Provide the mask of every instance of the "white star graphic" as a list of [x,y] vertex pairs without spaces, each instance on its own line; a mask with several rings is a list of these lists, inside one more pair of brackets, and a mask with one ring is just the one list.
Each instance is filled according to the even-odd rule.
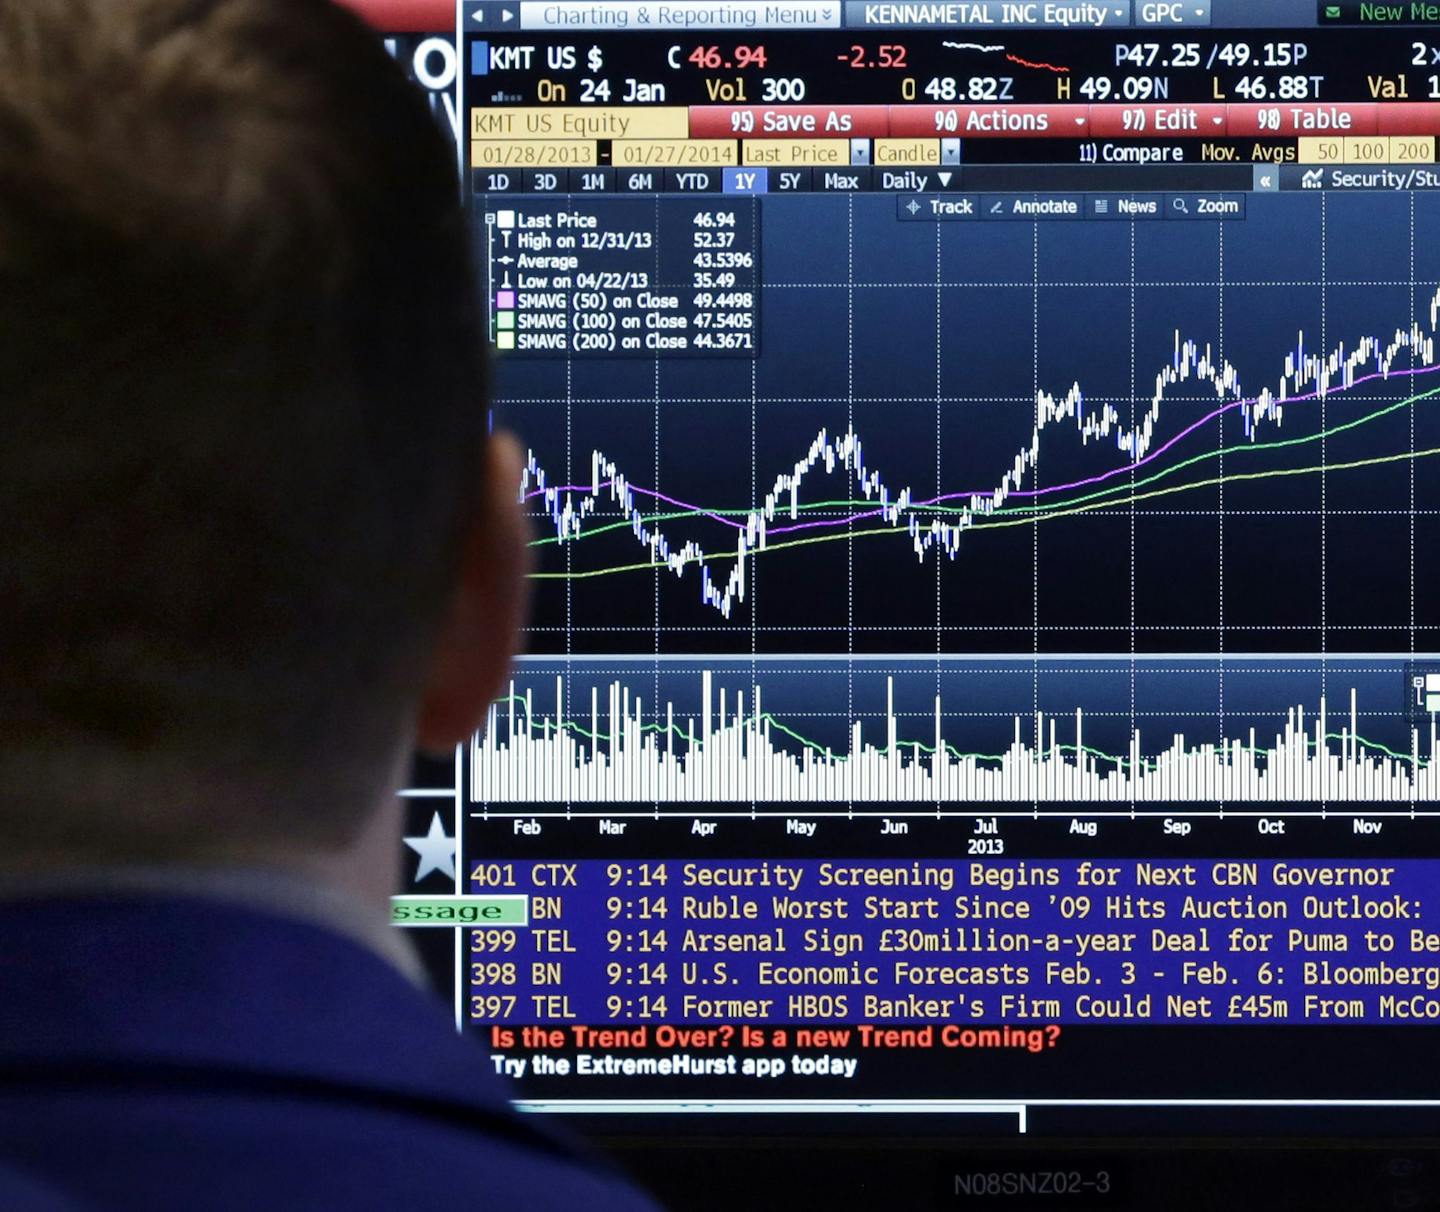
[[432,872],[439,872],[453,879],[455,875],[456,840],[446,834],[439,811],[434,814],[427,835],[403,838],[405,845],[415,851],[419,856],[414,882],[419,882]]

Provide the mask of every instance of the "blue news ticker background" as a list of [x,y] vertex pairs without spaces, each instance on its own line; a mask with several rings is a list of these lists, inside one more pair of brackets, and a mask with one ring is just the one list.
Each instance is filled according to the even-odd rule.
[[[471,994],[516,994],[520,1008],[509,1021],[631,1024],[640,1022],[897,1023],[1164,1025],[1433,1025],[1440,1017],[1440,910],[1433,893],[1440,875],[1435,860],[1047,860],[1024,863],[979,860],[715,859],[646,863],[585,860],[573,865],[573,887],[549,864],[516,863],[517,891],[561,898],[561,916],[532,915],[531,928],[562,928],[573,952],[536,954],[524,941],[513,955],[472,955],[472,961],[517,958],[518,983],[471,982]],[[875,983],[832,983],[824,978],[761,984],[761,961],[784,967],[871,969]],[[822,884],[824,869],[847,872],[922,871],[952,884]],[[783,952],[715,951],[685,937],[773,933],[783,927]],[[773,870],[801,873],[796,886],[699,884],[686,874]],[[920,931],[956,942],[972,927],[981,927],[983,949],[919,950],[902,946],[896,931]],[[797,902],[843,901],[848,915],[801,919],[777,916],[771,897]],[[895,962],[965,969],[964,983],[896,981]],[[1041,869],[1056,873],[1055,884],[1009,887],[973,881],[973,871],[1019,876]],[[928,1012],[865,1014],[864,996],[926,999]],[[764,1016],[685,1007],[687,994],[701,1000],[770,1001]],[[564,984],[532,983],[531,961],[560,961]],[[991,904],[1028,905],[1028,918],[983,917],[974,897]],[[565,994],[563,1014],[531,1013],[531,996]],[[1362,873],[1351,883],[1307,883],[1305,874],[1339,869]],[[1139,870],[1180,872],[1175,885],[1141,882]],[[1059,1000],[1058,1013],[1002,999],[1017,996]],[[1008,950],[989,933],[1029,936],[1029,950]],[[789,997],[817,996],[826,1009],[790,1007]],[[867,916],[866,899],[889,901],[890,911]],[[662,949],[638,945],[661,930],[666,938]],[[1382,996],[1402,1000],[1402,1010],[1384,1012]],[[754,904],[754,916],[740,916],[736,903]],[[1080,935],[1096,944],[1081,955]],[[610,964],[621,964],[620,980],[611,979]],[[471,892],[492,890],[472,880]]]
[[[1180,332],[1236,366],[1246,396],[1276,384],[1302,329],[1306,351],[1350,349],[1366,334],[1387,340],[1416,317],[1429,330],[1429,304],[1440,281],[1440,198],[1425,193],[1254,193],[1243,220],[1207,222],[899,222],[895,194],[716,196],[716,206],[760,207],[761,340],[759,358],[495,358],[496,421],[514,427],[557,483],[589,483],[592,449],[612,457],[632,482],[708,508],[748,508],[802,458],[819,432],[860,434],[867,460],[893,492],[910,485],[918,497],[994,486],[1030,438],[1037,387],[1059,397],[1078,381],[1090,402],[1142,415]],[[1440,405],[1429,399],[1319,441],[1204,460],[1164,482],[1230,476],[1225,483],[1038,524],[965,534],[956,558],[916,557],[905,535],[797,547],[752,558],[750,595],[728,621],[701,602],[698,573],[639,572],[538,584],[530,652],[934,652],[1413,651],[1440,648],[1440,471],[1433,457],[1316,474],[1237,480],[1235,475],[1364,460],[1440,446]],[[1282,425],[1260,424],[1258,441],[1309,437],[1439,383],[1419,376],[1378,382],[1286,407]],[[1070,422],[1041,436],[1039,486],[1067,482],[1127,463],[1110,438],[1082,446]],[[537,549],[543,571],[585,570],[645,560],[645,549],[625,531]],[[1156,425],[1156,445],[1217,405],[1214,389],[1191,382],[1171,390]],[[1233,411],[1144,470],[1248,440]],[[674,547],[693,536],[713,551],[733,548],[733,536],[708,519],[664,522]],[[810,478],[801,500],[847,496],[852,485],[840,474]],[[633,198],[585,197],[586,207],[633,206]],[[524,197],[488,196],[486,206],[523,205]],[[693,195],[655,205],[694,207]]]

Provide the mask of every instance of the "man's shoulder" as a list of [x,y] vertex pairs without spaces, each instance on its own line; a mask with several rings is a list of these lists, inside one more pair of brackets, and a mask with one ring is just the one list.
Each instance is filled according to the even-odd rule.
[[617,1177],[514,1110],[482,1051],[455,1033],[447,1008],[367,949],[334,933],[302,922],[216,903],[159,898],[91,897],[0,905],[0,965],[8,989],[0,1013],[0,1158],[108,1207],[182,1206],[201,1189],[208,1208],[253,1207],[266,1198],[283,1206],[367,1208],[425,1206],[469,1189],[488,1207],[627,1209],[648,1206]]
[[[497,1210],[583,1209],[587,1212],[638,1212],[651,1206],[616,1174],[493,1122],[436,1116],[423,1109],[367,1102],[343,1095],[320,1099],[283,1093],[210,1089],[201,1081],[192,1089],[46,1089],[0,1091],[0,1153],[47,1185],[45,1191],[75,1198],[79,1206],[139,1212],[157,1208],[204,1207],[210,1212],[248,1212],[265,1207],[387,1212],[399,1208],[474,1206]],[[26,1209],[26,1204],[5,1203],[6,1211]]]

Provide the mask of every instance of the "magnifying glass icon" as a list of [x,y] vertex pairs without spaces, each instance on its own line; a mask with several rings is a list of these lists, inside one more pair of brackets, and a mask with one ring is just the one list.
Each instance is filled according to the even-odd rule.
[[1176,197],[1172,201],[1172,208],[1179,213],[1188,214],[1188,204],[1185,199]]

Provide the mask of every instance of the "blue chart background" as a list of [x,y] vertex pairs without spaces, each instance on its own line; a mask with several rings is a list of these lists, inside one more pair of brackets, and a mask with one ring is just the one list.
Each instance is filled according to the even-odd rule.
[[[838,436],[852,423],[887,484],[926,495],[993,485],[1029,438],[1036,386],[1059,396],[1078,380],[1090,401],[1143,410],[1179,333],[1214,348],[1237,367],[1246,396],[1276,383],[1301,328],[1310,352],[1428,321],[1428,304],[1440,280],[1440,199],[1426,194],[1252,194],[1243,222],[898,223],[894,194],[771,196],[761,202],[761,356],[755,360],[498,359],[494,380],[498,420],[519,430],[555,482],[588,482],[592,448],[615,459],[633,482],[709,507],[747,507],[802,457],[821,427]],[[698,573],[643,572],[539,585],[530,652],[564,653],[1417,651],[1440,647],[1440,465],[1425,459],[1375,468],[1228,484],[1029,526],[966,535],[957,560],[917,559],[903,534],[766,554],[752,561],[751,594],[728,621],[700,602]],[[1225,473],[1350,460],[1440,445],[1440,402],[1430,400],[1338,437],[1288,450],[1226,456]],[[1283,426],[1262,425],[1260,439],[1292,438],[1340,423],[1435,382],[1425,377],[1384,382],[1287,408]],[[1058,423],[1041,438],[1040,484],[1062,482],[1121,465],[1125,457],[1109,442],[1081,447],[1072,427]],[[644,560],[646,551],[622,531],[541,553],[546,571],[580,570]],[[1156,445],[1216,404],[1191,381],[1162,413]],[[734,549],[728,532],[711,521],[665,523],[675,545],[695,536],[713,550]],[[1217,449],[1214,423],[1176,448],[1176,457]],[[849,487],[840,475],[810,479],[809,499]],[[1244,440],[1237,414],[1225,418],[1224,445]],[[1180,476],[1206,479],[1222,468],[1210,459]]]

